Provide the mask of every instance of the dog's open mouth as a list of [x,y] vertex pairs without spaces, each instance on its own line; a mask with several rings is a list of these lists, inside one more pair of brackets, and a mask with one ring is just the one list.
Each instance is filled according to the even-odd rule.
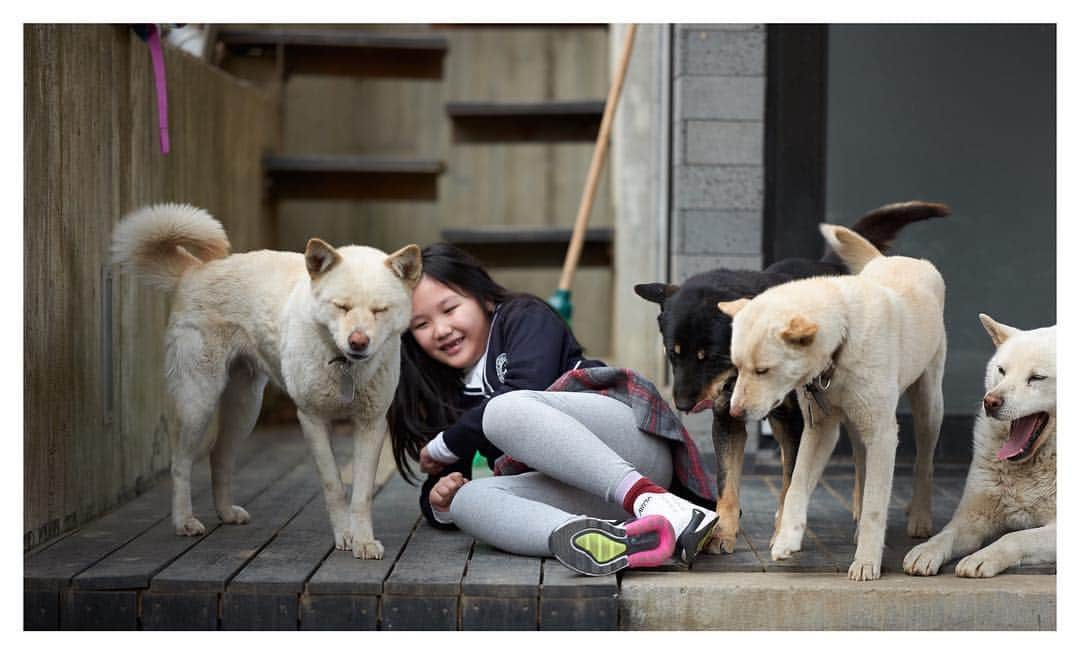
[[1042,443],[1040,439],[1049,420],[1049,415],[1044,412],[1038,412],[1012,421],[1010,425],[1009,437],[996,455],[999,461],[1021,462],[1031,457]]

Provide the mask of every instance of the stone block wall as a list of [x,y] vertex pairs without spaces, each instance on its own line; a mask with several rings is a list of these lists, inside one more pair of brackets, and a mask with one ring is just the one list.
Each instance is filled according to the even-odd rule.
[[718,267],[760,269],[762,261],[762,228],[764,201],[764,149],[766,32],[764,24],[679,24],[674,29],[673,109],[672,114],[671,281],[678,283],[696,273]]

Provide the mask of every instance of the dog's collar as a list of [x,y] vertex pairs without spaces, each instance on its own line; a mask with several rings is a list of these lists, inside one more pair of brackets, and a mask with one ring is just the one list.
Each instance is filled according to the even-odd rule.
[[836,360],[843,345],[843,340],[833,352],[826,367],[808,383],[803,388],[808,400],[809,424],[814,425],[814,419],[813,404],[817,404],[825,416],[829,416],[829,409],[823,397],[824,392],[828,390],[831,385],[832,379],[836,369]]

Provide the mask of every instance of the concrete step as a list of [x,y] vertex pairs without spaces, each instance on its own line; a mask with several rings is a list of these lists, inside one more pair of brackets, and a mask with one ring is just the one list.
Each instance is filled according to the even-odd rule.
[[964,579],[949,575],[921,579],[893,572],[874,582],[852,582],[844,574],[795,572],[688,572],[632,572],[623,577],[619,596],[621,629],[639,630],[1056,630],[1056,575],[1004,574],[988,579]]

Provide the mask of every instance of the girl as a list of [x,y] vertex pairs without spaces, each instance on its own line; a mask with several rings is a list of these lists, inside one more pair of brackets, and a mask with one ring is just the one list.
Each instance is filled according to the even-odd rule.
[[[688,566],[709,538],[718,516],[675,493],[707,505],[715,496],[714,483],[701,464],[697,448],[651,383],[629,370],[605,367],[600,361],[586,359],[566,323],[544,302],[535,296],[511,293],[496,283],[472,256],[448,244],[433,244],[423,250],[423,277],[414,291],[412,319],[403,339],[401,376],[389,417],[395,463],[406,479],[414,477],[406,457],[417,460],[428,478],[421,488],[420,509],[431,524],[444,529],[455,525],[474,537],[509,552],[528,556],[553,557],[583,574],[606,574],[628,567],[658,566],[671,558]],[[485,457],[496,476],[471,481],[471,465],[476,451]]]

